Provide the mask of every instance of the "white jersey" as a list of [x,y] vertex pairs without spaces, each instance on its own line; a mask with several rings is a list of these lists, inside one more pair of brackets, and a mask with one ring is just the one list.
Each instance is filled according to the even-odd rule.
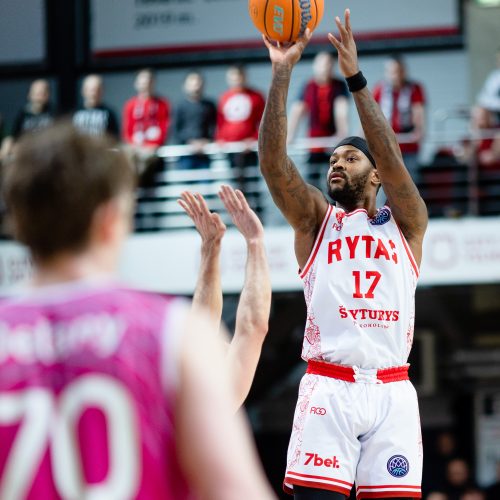
[[380,208],[372,219],[365,209],[359,209],[349,213],[333,206],[329,206],[310,256],[300,275],[304,282],[304,290],[307,307],[307,319],[302,354],[304,360],[313,359],[368,369],[376,369],[404,365],[407,361],[413,339],[415,302],[414,296],[418,275],[418,268],[409,246],[387,206]]

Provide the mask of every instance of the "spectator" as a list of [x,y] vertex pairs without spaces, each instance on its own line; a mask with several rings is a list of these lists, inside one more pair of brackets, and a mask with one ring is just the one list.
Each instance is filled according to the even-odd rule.
[[460,500],[486,500],[486,498],[485,494],[481,489],[477,488],[469,488],[460,496]]
[[424,134],[425,108],[425,97],[422,85],[407,78],[405,62],[398,56],[394,55],[385,62],[385,78],[374,87],[373,92],[375,100],[379,103],[384,114],[397,134],[410,134],[409,141],[400,141],[400,146],[405,164],[413,179],[417,181],[418,163],[418,155],[421,141]]
[[495,128],[495,119],[493,113],[488,109],[480,107],[475,107],[472,111],[471,132],[478,137],[471,153],[477,155],[477,162],[480,170],[484,170],[491,169],[500,170],[500,130]]
[[476,487],[472,478],[471,477],[469,464],[464,459],[456,458],[449,461],[447,465],[444,490],[448,497],[448,500],[461,500],[461,496],[469,490]]
[[250,150],[258,136],[258,131],[265,104],[265,99],[261,93],[247,86],[247,80],[245,68],[241,66],[235,65],[228,68],[226,75],[226,79],[229,89],[221,95],[217,108],[217,119],[216,140],[224,142],[246,142],[249,150],[239,154],[231,155],[232,166],[243,167],[257,165],[257,156],[255,152]]
[[457,444],[455,436],[452,432],[446,430],[441,432],[437,435],[435,440],[432,440],[434,447],[429,450],[425,449],[425,457],[423,471],[423,489],[424,493],[429,492],[437,492],[442,490],[448,462],[457,455]]
[[427,500],[448,500],[448,498],[446,494],[440,491],[432,491],[424,498]]
[[188,144],[192,146],[194,154],[185,156],[180,158],[178,164],[181,169],[199,168],[205,168],[209,167],[210,161],[208,156],[203,153],[203,149],[206,144],[214,140],[216,121],[216,105],[211,101],[205,98],[203,94],[204,88],[204,80],[202,75],[196,71],[191,71],[186,76],[183,86],[185,97],[179,104],[176,109],[174,125],[176,141],[180,144]]
[[119,128],[117,119],[115,114],[110,108],[103,104],[103,81],[101,77],[97,75],[89,75],[83,80],[82,87],[83,106],[74,113],[73,120],[74,125],[80,130],[90,135],[100,136],[108,134],[115,139],[119,139]]
[[141,185],[151,185],[154,181],[155,173],[162,168],[163,164],[156,154],[157,149],[166,142],[170,116],[170,105],[166,99],[156,96],[154,92],[155,82],[155,75],[151,69],[142,69],[136,74],[135,87],[137,94],[126,102],[123,111],[122,138],[129,147],[135,160]]
[[[288,135],[288,142],[294,142],[299,124],[304,117],[309,116],[308,137],[328,137],[332,136],[345,137],[348,132],[348,90],[344,80],[334,78],[335,59],[333,55],[328,52],[320,52],[315,56],[312,67],[314,77],[304,85],[297,100],[292,107],[290,115]],[[329,153],[322,148],[316,148],[310,151],[309,163],[323,163],[329,159]]]
[[487,78],[478,96],[477,102],[479,106],[486,108],[496,114],[496,124],[500,126],[500,46],[497,50],[496,56],[497,68],[492,71]]
[[8,157],[13,151],[15,143],[24,133],[35,131],[50,125],[55,118],[50,106],[50,86],[48,81],[44,79],[38,79],[32,82],[29,90],[27,102],[24,107],[20,110],[15,118],[10,137],[6,137],[2,146],[3,156]]

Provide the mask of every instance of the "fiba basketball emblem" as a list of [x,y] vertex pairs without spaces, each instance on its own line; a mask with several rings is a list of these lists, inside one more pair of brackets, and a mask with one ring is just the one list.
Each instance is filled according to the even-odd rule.
[[400,455],[394,455],[388,460],[387,465],[387,469],[390,474],[394,477],[403,477],[407,475],[409,471],[409,462],[404,456]]
[[386,223],[390,220],[390,209],[384,207],[379,209],[375,216],[369,222],[373,225],[382,225]]

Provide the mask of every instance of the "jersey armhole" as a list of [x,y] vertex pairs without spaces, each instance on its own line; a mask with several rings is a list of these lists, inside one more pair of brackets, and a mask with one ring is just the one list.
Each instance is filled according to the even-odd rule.
[[327,226],[328,221],[333,210],[333,205],[329,204],[328,208],[325,215],[321,226],[315,241],[308,259],[305,266],[303,270],[298,269],[299,278],[304,279],[313,263],[318,252]]
[[165,310],[165,318],[162,327],[160,342],[160,347],[161,351],[160,360],[161,379],[163,388],[165,392],[176,392],[179,385],[179,364],[180,352],[188,315],[190,308],[188,300],[177,298],[172,300]]
[[412,251],[399,225],[395,219],[394,218],[391,211],[391,215],[397,228],[401,238],[402,242],[410,262],[416,274],[417,279],[419,277],[420,271]]

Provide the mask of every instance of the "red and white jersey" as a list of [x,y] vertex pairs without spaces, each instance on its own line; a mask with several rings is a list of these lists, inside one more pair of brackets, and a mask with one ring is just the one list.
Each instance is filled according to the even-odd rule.
[[174,404],[178,380],[177,361],[181,327],[188,307],[181,301],[133,291],[108,283],[76,283],[42,288],[29,292],[21,298],[6,301],[0,307],[0,496],[2,500],[42,499],[46,500],[88,498],[112,500],[139,499],[189,499],[184,479],[177,462],[174,435]]
[[349,213],[333,206],[329,206],[309,259],[300,275],[303,280],[307,311],[307,317],[302,354],[304,360],[314,359],[367,369],[376,369],[404,365],[407,361],[413,339],[415,302],[414,297],[418,274],[418,268],[408,245],[388,207],[382,207],[372,219],[363,208]]

